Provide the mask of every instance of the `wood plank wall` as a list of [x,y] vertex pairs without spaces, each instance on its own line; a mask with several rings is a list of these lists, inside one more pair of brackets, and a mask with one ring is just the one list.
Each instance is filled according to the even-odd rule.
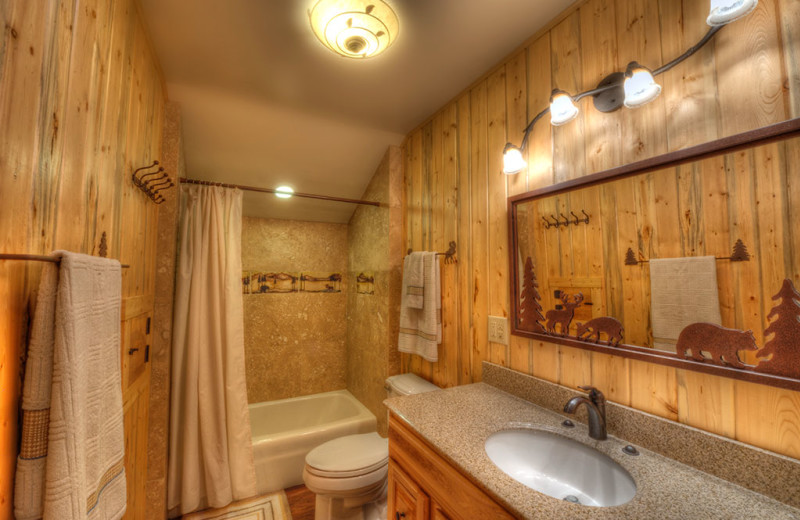
[[[0,43],[0,252],[45,254],[57,248],[97,255],[102,233],[107,233],[108,255],[132,266],[123,273],[123,337],[146,341],[144,319],[152,310],[157,209],[129,180],[132,169],[149,163],[159,155],[165,96],[161,75],[134,0],[66,0],[60,1],[0,0],[0,17],[4,30]],[[34,262],[0,261],[0,518],[11,518],[13,478],[18,438],[17,424],[20,372],[29,318],[42,265]],[[147,384],[139,378],[142,359],[126,358],[126,377],[137,376],[126,404],[126,419],[147,412]],[[126,442],[141,449],[141,431],[135,439],[126,423]],[[144,475],[134,474],[130,485],[142,488]]]
[[[638,160],[800,116],[800,2],[792,0],[762,0],[750,16],[724,28],[710,44],[681,65],[659,77],[664,92],[655,102],[638,109],[605,114],[596,112],[588,99],[581,102],[581,115],[570,124],[553,129],[546,119],[535,126],[527,152],[528,168],[518,176],[506,177],[501,173],[503,143],[520,143],[525,123],[546,106],[552,88],[558,87],[574,93],[594,87],[606,74],[623,69],[633,58],[654,69],[682,53],[705,34],[708,3],[694,0],[588,0],[571,7],[552,24],[408,135],[405,145],[407,245],[417,250],[445,250],[449,240],[457,240],[459,264],[443,267],[443,303],[444,331],[439,363],[428,363],[415,356],[403,356],[402,367],[445,387],[479,381],[484,359],[572,387],[592,382],[614,401],[794,457],[800,457],[800,394],[551,344],[512,337],[508,346],[487,342],[487,315],[510,315],[506,197]],[[617,217],[617,204],[601,197],[581,202],[593,211]],[[587,264],[580,268],[596,272],[600,266]],[[589,262],[581,255],[574,255],[573,262]],[[621,287],[621,280],[611,280],[610,287]]]

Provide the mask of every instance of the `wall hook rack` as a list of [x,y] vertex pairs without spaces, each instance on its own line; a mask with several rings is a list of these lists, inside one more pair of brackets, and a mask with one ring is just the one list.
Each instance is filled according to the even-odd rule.
[[[456,250],[456,241],[450,241],[448,250],[444,252],[438,252],[436,256],[445,256],[444,263],[446,264],[457,263],[457,260],[455,256]],[[407,253],[409,255],[413,252],[413,248],[408,248]]]
[[[559,213],[558,216],[551,214],[549,217],[545,216],[541,216],[541,218],[544,222],[544,229],[567,227],[572,225],[589,224],[590,220],[590,215],[585,212],[582,208],[581,213],[583,218],[570,209],[568,216],[563,213]],[[573,219],[571,219],[569,215],[571,215]]]
[[[159,167],[159,163],[156,159],[152,164],[136,169],[132,175],[132,180],[133,184],[147,195],[155,204],[161,204],[166,200],[161,192],[173,187],[174,183],[161,165]],[[157,167],[154,171],[147,171]]]

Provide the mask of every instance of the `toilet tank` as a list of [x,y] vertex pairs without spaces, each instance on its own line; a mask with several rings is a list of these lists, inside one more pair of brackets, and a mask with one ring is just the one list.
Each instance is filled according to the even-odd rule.
[[439,387],[416,375],[411,373],[406,373],[393,376],[386,379],[385,386],[387,393],[387,397],[392,397],[424,393],[440,389]]

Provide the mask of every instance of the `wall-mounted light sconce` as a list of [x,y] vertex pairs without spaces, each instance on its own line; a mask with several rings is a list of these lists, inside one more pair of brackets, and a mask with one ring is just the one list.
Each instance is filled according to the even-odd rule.
[[573,95],[558,89],[553,90],[550,101],[550,105],[535,116],[524,130],[523,140],[519,147],[509,143],[505,144],[503,160],[503,173],[508,174],[516,174],[526,167],[523,153],[526,148],[530,134],[534,126],[545,114],[550,113],[552,126],[564,125],[577,117],[579,110],[577,103],[583,98],[591,96],[596,109],[601,112],[612,112],[622,107],[635,108],[645,105],[658,97],[663,88],[656,82],[655,77],[671,69],[697,52],[726,24],[739,19],[752,11],[758,5],[758,0],[710,0],[710,13],[706,21],[711,28],[700,41],[674,60],[653,71],[634,61],[628,64],[626,72],[614,72],[602,80],[594,89]]
[[381,53],[389,47],[396,38],[399,31],[398,18],[390,6],[381,0],[319,0],[309,12],[309,18],[312,29],[319,40],[332,51],[349,58],[368,58]]

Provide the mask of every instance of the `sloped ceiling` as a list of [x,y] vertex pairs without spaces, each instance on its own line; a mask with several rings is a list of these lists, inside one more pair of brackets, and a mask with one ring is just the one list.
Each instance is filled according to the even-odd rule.
[[[169,98],[181,105],[188,177],[264,187],[286,184],[301,192],[359,199],[388,145],[400,145],[405,135],[571,4],[571,0],[387,0],[397,12],[401,27],[397,42],[382,55],[364,61],[338,57],[320,44],[309,28],[307,13],[315,0],[139,0],[167,83]],[[355,207],[347,204],[301,199],[280,200],[271,195],[245,193],[245,214],[251,216],[347,223]]]

